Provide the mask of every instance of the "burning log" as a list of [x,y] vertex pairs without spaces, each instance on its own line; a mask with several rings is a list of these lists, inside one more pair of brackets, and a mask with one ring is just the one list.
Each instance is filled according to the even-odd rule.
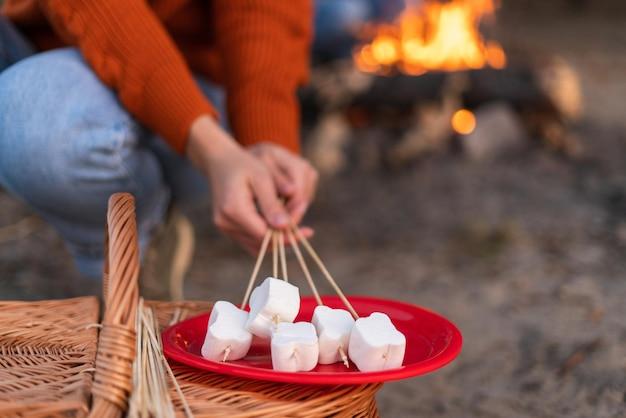
[[[377,126],[393,133],[379,148],[379,163],[393,167],[401,167],[425,154],[445,150],[452,144],[455,136],[470,133],[452,125],[453,117],[462,109],[475,119],[473,123],[480,124],[482,115],[489,113],[479,111],[482,107],[495,103],[501,103],[514,112],[507,117],[511,123],[508,127],[519,133],[520,125],[526,137],[538,138],[549,148],[574,158],[581,153],[580,143],[569,133],[568,126],[581,115],[580,85],[575,70],[562,60],[555,59],[542,64],[517,65],[498,70],[489,68],[455,72],[430,72],[417,77],[400,73],[385,76],[359,73],[345,66],[339,66],[329,70],[332,76],[314,78],[314,83],[322,83],[322,88],[313,83],[303,97],[308,109],[315,109],[317,116],[312,119],[317,127],[310,138],[308,149],[315,150],[311,158],[326,172],[337,172],[348,162],[342,155],[347,147],[356,146],[349,136]],[[352,76],[359,77],[359,82],[345,82]],[[495,155],[490,150],[479,155]],[[511,115],[519,121],[510,120]],[[502,147],[501,141],[495,147]]]
[[445,88],[446,83],[456,82],[458,87],[453,92],[460,95],[462,104],[465,108],[474,109],[488,103],[497,102],[505,102],[521,113],[534,111],[552,115],[556,118],[566,121],[575,120],[580,116],[581,99],[579,82],[574,70],[560,59],[541,67],[521,66],[497,70],[488,68],[454,73],[435,72],[417,76],[398,74],[390,76],[375,76],[367,89],[355,94],[349,104],[349,108],[360,108],[375,115],[392,108],[397,113],[413,108],[424,102],[440,102],[446,94],[451,94],[450,90]]

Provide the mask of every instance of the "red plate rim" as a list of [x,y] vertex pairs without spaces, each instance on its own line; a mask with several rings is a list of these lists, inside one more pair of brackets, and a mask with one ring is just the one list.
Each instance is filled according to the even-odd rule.
[[[418,313],[423,316],[430,316],[444,326],[444,330],[450,334],[445,348],[431,357],[424,360],[406,364],[399,368],[373,372],[361,372],[357,371],[349,372],[284,372],[227,362],[215,362],[183,349],[176,341],[177,334],[185,327],[202,317],[206,316],[208,321],[209,312],[192,317],[171,326],[162,332],[162,337],[164,353],[167,358],[198,369],[228,375],[258,380],[288,383],[324,385],[351,384],[361,384],[390,381],[404,379],[421,375],[434,371],[447,365],[459,355],[463,342],[462,334],[454,324],[443,316],[429,309],[403,302],[367,296],[347,296],[358,312],[358,305],[385,305],[409,312]],[[334,296],[323,296],[324,304],[337,306],[338,298]],[[302,297],[302,303],[310,303],[314,298],[307,296]]]

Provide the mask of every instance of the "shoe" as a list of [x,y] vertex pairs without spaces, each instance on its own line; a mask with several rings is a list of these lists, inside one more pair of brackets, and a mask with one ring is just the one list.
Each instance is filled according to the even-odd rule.
[[151,300],[171,300],[178,301],[184,299],[183,289],[184,281],[192,260],[194,248],[194,232],[192,222],[173,206],[168,212],[165,223],[159,227],[151,241],[144,259],[140,280],[141,295],[145,298]]

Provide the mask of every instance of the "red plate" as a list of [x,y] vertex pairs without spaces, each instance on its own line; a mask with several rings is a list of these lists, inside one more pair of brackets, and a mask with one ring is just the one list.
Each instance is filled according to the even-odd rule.
[[[407,343],[403,366],[399,368],[374,372],[359,372],[353,364],[348,369],[341,363],[326,365],[318,365],[313,371],[296,373],[276,371],[272,370],[269,341],[255,338],[248,354],[244,359],[225,363],[208,360],[201,357],[200,352],[206,332],[209,312],[186,320],[167,328],[162,335],[165,355],[170,359],[196,368],[213,372],[258,380],[304,384],[361,384],[402,379],[421,375],[443,367],[453,360],[459,354],[462,344],[462,336],[456,326],[441,315],[417,306],[395,301],[368,297],[350,296],[349,299],[360,316],[366,316],[375,311],[386,313],[395,325],[406,337]],[[301,301],[301,309],[296,321],[310,321],[316,304],[312,297],[303,297]],[[336,296],[322,297],[325,304],[334,308],[343,308],[341,301]]]

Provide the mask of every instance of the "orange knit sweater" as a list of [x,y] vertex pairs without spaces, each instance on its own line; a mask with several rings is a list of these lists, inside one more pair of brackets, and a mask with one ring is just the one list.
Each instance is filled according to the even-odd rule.
[[312,7],[308,0],[116,0],[6,0],[1,11],[42,50],[65,45],[76,45],[100,79],[117,92],[120,101],[139,121],[162,136],[179,152],[184,151],[190,125],[194,119],[203,114],[217,115],[215,111],[196,85],[190,71],[197,72],[224,86],[227,93],[229,120],[236,138],[245,145],[263,141],[275,142],[295,151],[299,148],[299,114],[295,92],[298,85],[304,82],[308,74],[308,46],[311,35]]

